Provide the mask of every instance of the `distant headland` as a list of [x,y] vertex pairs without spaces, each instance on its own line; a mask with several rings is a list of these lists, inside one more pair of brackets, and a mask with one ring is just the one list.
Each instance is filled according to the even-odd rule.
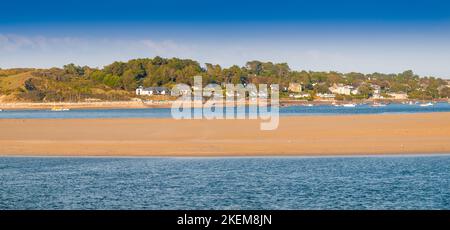
[[[176,97],[170,94],[170,89],[176,84],[181,83],[193,85],[193,76],[202,76],[204,84],[214,83],[219,85],[230,84],[280,84],[280,99],[288,104],[307,102],[318,103],[338,103],[342,101],[381,100],[447,100],[450,96],[450,80],[443,79],[435,76],[419,76],[410,70],[395,74],[388,74],[378,73],[366,74],[354,72],[348,73],[333,72],[301,71],[291,70],[287,63],[278,63],[255,61],[249,61],[243,66],[232,66],[227,68],[208,63],[203,66],[196,61],[188,59],[154,57],[154,58],[133,59],[127,62],[115,62],[102,68],[81,67],[71,63],[61,68],[39,69],[28,68],[0,69],[0,102],[4,107],[19,108],[47,107],[47,105],[56,104],[91,108],[100,107],[129,107],[168,106]],[[143,100],[152,103],[143,104]]]

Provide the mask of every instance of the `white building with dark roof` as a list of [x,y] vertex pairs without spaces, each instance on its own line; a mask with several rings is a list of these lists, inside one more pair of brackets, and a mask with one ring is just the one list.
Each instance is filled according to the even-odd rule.
[[170,93],[169,89],[165,87],[149,87],[145,88],[141,86],[136,89],[136,95],[169,95]]

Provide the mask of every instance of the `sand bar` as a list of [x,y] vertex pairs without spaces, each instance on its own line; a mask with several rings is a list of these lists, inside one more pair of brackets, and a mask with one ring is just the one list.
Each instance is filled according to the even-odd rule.
[[450,113],[429,113],[425,114],[313,116],[281,117],[279,128],[274,131],[259,131],[260,120],[184,120],[162,119],[6,119],[0,119],[0,155],[93,156],[256,156],[271,155],[278,156],[301,155],[342,155],[450,153]]

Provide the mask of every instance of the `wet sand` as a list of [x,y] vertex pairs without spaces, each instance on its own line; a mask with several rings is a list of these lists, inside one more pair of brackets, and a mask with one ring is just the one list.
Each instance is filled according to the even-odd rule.
[[315,116],[280,117],[279,129],[272,131],[259,131],[260,120],[184,120],[162,119],[50,119],[0,119],[0,155],[55,156],[262,156],[266,155],[277,156],[303,155],[307,156],[326,155],[411,154],[423,154],[450,153],[450,113],[427,113],[423,114]]

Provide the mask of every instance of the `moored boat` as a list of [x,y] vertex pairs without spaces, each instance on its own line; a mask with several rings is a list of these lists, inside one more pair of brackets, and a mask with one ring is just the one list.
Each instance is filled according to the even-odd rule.
[[356,107],[356,104],[355,104],[349,103],[351,104],[344,104],[341,106],[346,107],[352,108],[350,107]]
[[426,107],[435,105],[434,104],[430,102],[425,104],[420,104],[421,107]]
[[68,111],[71,109],[59,107],[54,107],[50,110],[54,112]]

